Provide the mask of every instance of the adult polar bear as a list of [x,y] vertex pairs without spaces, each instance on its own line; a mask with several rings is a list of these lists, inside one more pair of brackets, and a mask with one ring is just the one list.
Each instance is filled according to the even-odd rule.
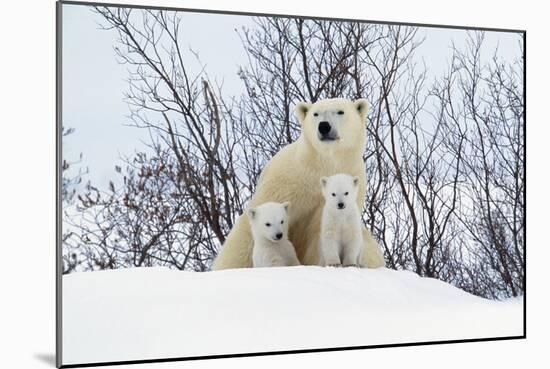
[[[360,178],[357,200],[358,206],[362,208],[365,200],[366,186],[365,164],[363,160],[366,138],[365,122],[368,106],[367,100],[326,99],[312,104],[299,102],[296,107],[296,114],[301,125],[301,134],[299,138],[279,151],[267,164],[260,176],[255,193],[248,206],[255,207],[266,202],[290,202],[289,238],[296,250],[297,255],[301,263],[307,265],[319,265],[319,237],[322,212],[324,202],[320,185],[320,178],[345,173]],[[249,222],[246,215],[241,215],[232,229],[213,264],[213,270],[250,267],[253,242]],[[361,265],[373,268],[384,266],[384,258],[378,245],[368,230],[363,229],[364,247]]]

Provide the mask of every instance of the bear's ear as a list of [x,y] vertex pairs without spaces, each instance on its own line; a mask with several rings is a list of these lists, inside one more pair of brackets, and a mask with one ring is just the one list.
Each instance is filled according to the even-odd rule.
[[326,186],[327,182],[327,177],[321,177],[320,180],[321,186],[324,188]]
[[296,104],[295,111],[296,115],[300,123],[301,124],[304,120],[312,104],[303,102],[299,102]]
[[288,201],[281,204],[283,205],[285,212],[289,213],[288,212],[289,207],[290,205],[290,201],[289,203]]
[[361,121],[364,122],[366,118],[368,110],[368,101],[365,99],[359,99],[354,101],[354,105],[357,111],[361,118]]
[[250,220],[254,220],[257,214],[257,210],[254,208],[250,208],[247,210],[247,214]]
[[359,184],[359,177],[355,176],[354,178],[353,176],[353,185],[356,186]]

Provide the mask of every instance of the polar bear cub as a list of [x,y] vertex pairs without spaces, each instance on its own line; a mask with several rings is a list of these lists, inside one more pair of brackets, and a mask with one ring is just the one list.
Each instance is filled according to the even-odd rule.
[[293,245],[288,239],[288,216],[289,202],[282,203],[270,202],[266,202],[254,208],[249,208],[247,213],[250,222],[253,239],[252,261],[253,267],[295,266],[300,264]]
[[359,178],[344,174],[337,174],[329,177],[322,177],[320,181],[325,202],[323,209],[321,221],[320,250],[321,261],[324,265],[335,266],[359,266],[362,255],[363,241],[361,215],[357,203]]

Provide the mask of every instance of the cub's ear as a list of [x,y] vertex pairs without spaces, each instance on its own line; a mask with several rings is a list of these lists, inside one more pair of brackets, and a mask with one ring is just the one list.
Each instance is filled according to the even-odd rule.
[[250,208],[247,210],[247,214],[250,220],[254,220],[257,214],[257,210],[254,208]]
[[282,204],[284,208],[286,213],[287,212],[288,214],[289,205],[290,207],[290,202],[287,201],[287,202],[282,203]]
[[366,118],[368,110],[368,101],[365,99],[359,99],[354,101],[354,105],[357,111],[361,118],[361,121],[364,122]]
[[320,180],[321,186],[324,188],[326,186],[327,182],[327,177],[321,177]]
[[304,120],[308,112],[312,105],[313,104],[302,102],[298,102],[296,105],[295,109],[295,113],[301,125]]
[[359,177],[355,176],[354,178],[353,176],[353,184],[354,186],[358,186],[359,182]]

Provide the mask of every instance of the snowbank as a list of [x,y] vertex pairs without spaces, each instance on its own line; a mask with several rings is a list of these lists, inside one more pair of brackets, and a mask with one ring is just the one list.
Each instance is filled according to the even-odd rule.
[[175,271],[162,268],[145,268],[69,274],[63,277],[63,364],[69,364],[274,351],[429,341],[511,336],[523,335],[523,306],[521,298],[497,303],[476,297],[438,280],[422,278],[411,272],[346,268],[293,267],[286,268],[246,269],[199,273]]

